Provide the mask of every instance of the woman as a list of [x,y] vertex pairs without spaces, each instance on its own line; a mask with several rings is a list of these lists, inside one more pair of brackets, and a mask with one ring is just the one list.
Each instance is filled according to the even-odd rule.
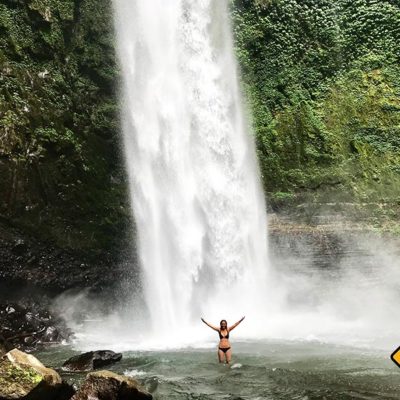
[[201,319],[204,323],[214,330],[218,332],[220,340],[218,348],[218,357],[220,363],[224,362],[224,357],[227,364],[229,364],[231,360],[232,353],[231,346],[229,340],[229,335],[231,330],[232,330],[243,321],[245,317],[243,317],[237,322],[228,328],[227,320],[221,320],[220,324],[220,328],[214,326],[208,323],[202,318]]

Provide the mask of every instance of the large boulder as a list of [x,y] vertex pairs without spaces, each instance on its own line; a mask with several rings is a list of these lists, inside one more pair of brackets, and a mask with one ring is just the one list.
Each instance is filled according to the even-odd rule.
[[110,350],[100,350],[98,351],[93,351],[81,354],[73,357],[69,359],[63,364],[62,369],[66,371],[77,372],[91,371],[116,363],[122,359],[122,353],[116,353]]
[[47,368],[35,357],[27,354],[16,349],[13,349],[0,358],[0,400],[68,400],[74,393],[73,388],[62,382],[61,378],[57,372],[49,368]]
[[71,400],[122,400],[152,400],[152,395],[145,390],[137,381],[132,378],[119,375],[109,371],[99,371],[97,372],[89,373],[85,381],[79,391],[73,396]]

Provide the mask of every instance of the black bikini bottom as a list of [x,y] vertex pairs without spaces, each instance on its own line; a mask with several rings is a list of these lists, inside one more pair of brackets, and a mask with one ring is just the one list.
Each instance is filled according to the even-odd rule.
[[219,348],[219,350],[223,351],[225,354],[229,349],[230,351],[230,347],[228,348]]

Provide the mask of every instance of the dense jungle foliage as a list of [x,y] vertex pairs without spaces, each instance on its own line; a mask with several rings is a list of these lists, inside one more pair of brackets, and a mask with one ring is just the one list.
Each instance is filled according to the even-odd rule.
[[0,65],[1,71],[0,104],[0,213],[4,219],[45,239],[54,239],[60,246],[81,249],[115,249],[126,231],[129,220],[125,179],[119,150],[117,89],[118,73],[115,60],[111,6],[110,1],[86,0],[0,0]]
[[[242,73],[244,90],[252,113],[264,186],[271,205],[277,209],[305,201],[325,203],[335,201],[372,205],[374,210],[382,210],[385,218],[396,218],[400,210],[400,0],[231,0],[236,49]],[[80,249],[115,249],[130,222],[126,185],[119,148],[117,87],[119,74],[115,58],[110,0],[0,0],[0,219],[43,238],[55,240],[59,246]]]
[[366,212],[385,219],[399,218],[400,191],[400,0],[234,0],[232,9],[238,56],[244,81],[244,88],[252,110],[259,157],[265,189],[273,205],[292,204],[303,200],[314,202],[355,202],[366,205]]

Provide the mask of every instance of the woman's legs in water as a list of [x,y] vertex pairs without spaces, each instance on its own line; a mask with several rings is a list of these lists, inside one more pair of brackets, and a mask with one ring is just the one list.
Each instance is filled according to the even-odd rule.
[[230,349],[225,352],[219,349],[218,350],[218,358],[220,363],[226,362],[228,364],[230,363],[232,355],[232,353],[231,349]]
[[225,354],[226,359],[226,363],[229,364],[231,360],[232,356],[232,351],[230,348]]

